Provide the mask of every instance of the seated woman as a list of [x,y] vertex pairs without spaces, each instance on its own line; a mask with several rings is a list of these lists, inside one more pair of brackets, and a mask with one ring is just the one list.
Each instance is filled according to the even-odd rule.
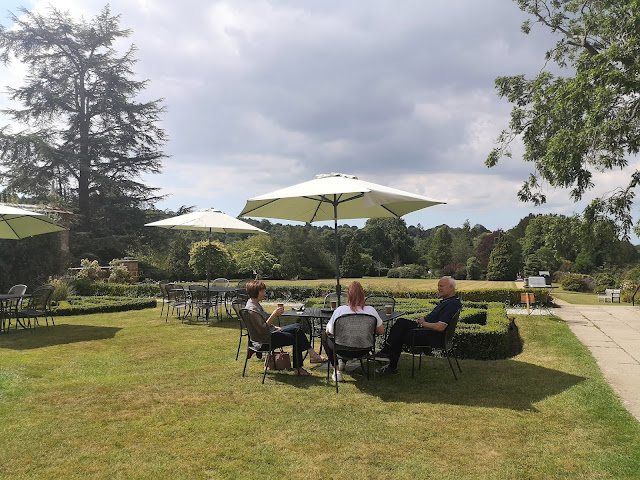
[[303,356],[302,352],[308,351],[311,363],[322,363],[328,360],[318,354],[311,346],[300,325],[296,323],[282,327],[278,327],[273,324],[274,320],[283,313],[284,307],[277,307],[270,316],[259,303],[264,299],[266,291],[266,285],[263,281],[254,280],[246,284],[246,289],[249,299],[246,304],[246,308],[255,311],[261,315],[271,330],[272,347],[279,347],[291,345],[294,346],[293,357],[293,361],[294,371],[296,375],[310,375],[312,374],[303,368]]
[[[333,359],[334,345],[332,336],[335,320],[343,315],[350,314],[367,314],[373,316],[377,319],[376,334],[384,334],[384,329],[383,322],[375,309],[370,306],[365,306],[365,293],[361,285],[358,281],[354,281],[349,285],[347,300],[348,304],[338,307],[333,313],[326,327],[326,331],[321,333],[322,342],[331,363],[333,366]],[[334,365],[333,379],[337,381],[343,381],[341,365]],[[354,357],[360,356],[358,354],[364,355],[366,351],[361,352],[354,352]]]

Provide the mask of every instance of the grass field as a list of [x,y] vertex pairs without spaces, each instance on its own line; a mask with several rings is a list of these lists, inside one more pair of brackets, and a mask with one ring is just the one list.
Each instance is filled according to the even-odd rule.
[[587,349],[574,337],[564,322],[548,317],[518,317],[516,321],[525,345],[522,354],[505,361],[461,361],[460,381],[455,382],[445,359],[427,359],[415,380],[410,377],[410,357],[401,359],[399,376],[379,379],[376,393],[371,380],[348,373],[338,395],[318,368],[313,377],[303,378],[287,373],[268,374],[265,386],[261,384],[261,361],[250,359],[247,378],[241,377],[242,361],[235,362],[238,334],[236,322],[224,321],[208,327],[158,319],[159,309],[59,318],[55,327],[0,335],[0,433],[3,454],[1,479],[203,479],[360,478],[381,479],[428,478],[451,479],[633,479],[640,473],[640,424],[627,412],[603,378]]
[[[362,284],[365,291],[373,289],[380,289],[415,290],[437,290],[438,279],[398,279],[383,277],[365,277],[356,279],[350,278],[345,278],[341,279],[341,286],[348,286],[353,280],[357,280]],[[515,282],[511,281],[493,281],[457,280],[457,290],[470,290],[492,288],[516,288]],[[285,280],[266,280],[265,284],[276,283],[280,285],[335,285],[335,279],[324,279],[320,280],[287,281]]]
[[[598,302],[598,297],[596,293],[588,293],[565,291],[560,288],[554,288],[553,292],[553,296],[571,304],[594,305],[605,305],[602,301]],[[624,305],[628,306],[633,305],[629,302],[613,303],[607,301],[607,305]]]

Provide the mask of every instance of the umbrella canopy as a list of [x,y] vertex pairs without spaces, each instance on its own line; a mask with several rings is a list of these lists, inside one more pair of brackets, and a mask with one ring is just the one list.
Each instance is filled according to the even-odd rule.
[[[144,226],[152,226],[170,229],[187,230],[204,231],[208,232],[208,238],[210,242],[210,233],[245,233],[254,234],[267,232],[236,218],[230,216],[215,208],[210,208],[193,212],[146,224]],[[210,280],[210,274],[209,267],[207,264],[207,285],[209,288]]]
[[249,199],[239,216],[251,216],[291,220],[305,222],[334,221],[336,253],[336,274],[338,299],[340,299],[340,283],[337,224],[338,220],[362,218],[400,217],[408,213],[445,202],[400,190],[360,180],[355,176],[336,173],[318,175],[311,181],[305,182],[270,193]]
[[169,229],[192,230],[206,231],[210,233],[266,233],[266,232],[243,221],[230,216],[215,208],[210,208],[146,224],[145,226],[155,226]]
[[66,230],[67,229],[59,225],[47,216],[43,214],[5,205],[0,205],[0,239],[20,239],[41,234],[57,232]]
[[364,218],[400,217],[408,213],[444,202],[408,192],[360,180],[354,176],[337,173],[316,175],[314,180],[302,183],[250,199],[239,216],[251,216],[292,220],[304,222],[310,222]]

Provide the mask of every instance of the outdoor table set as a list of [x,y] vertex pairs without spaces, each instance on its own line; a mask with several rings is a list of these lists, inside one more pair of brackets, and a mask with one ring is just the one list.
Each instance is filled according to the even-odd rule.
[[[283,312],[282,316],[299,318],[298,323],[302,324],[309,338],[311,345],[315,346],[315,338],[320,338],[322,332],[325,328],[335,309],[327,308],[310,307],[301,309],[290,309]],[[382,320],[385,327],[385,333],[383,338],[386,339],[388,328],[391,322],[405,314],[404,312],[390,311],[388,314],[386,309],[378,309],[377,312]]]
[[0,294],[0,333],[8,333],[12,317],[16,322],[16,329],[18,325],[24,329],[28,327],[23,323],[18,315],[18,311],[22,300],[30,297],[30,294],[23,294],[10,293],[6,294]]

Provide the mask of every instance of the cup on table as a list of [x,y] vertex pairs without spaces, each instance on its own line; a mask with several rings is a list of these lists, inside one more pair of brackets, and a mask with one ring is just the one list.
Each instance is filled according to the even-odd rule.
[[337,301],[332,301],[330,303],[331,305],[331,309],[334,309],[334,311],[337,307]]
[[393,309],[392,305],[385,305],[385,313],[388,315],[392,313]]

